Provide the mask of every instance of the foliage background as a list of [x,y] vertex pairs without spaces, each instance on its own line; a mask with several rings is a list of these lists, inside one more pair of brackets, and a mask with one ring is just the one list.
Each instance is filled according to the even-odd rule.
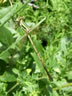
[[[7,1],[0,1],[0,96],[48,96],[72,96],[72,0],[38,0],[33,3],[34,4],[37,6],[39,7],[37,8],[35,8],[26,4],[24,7],[23,4],[18,0],[13,0],[12,2],[12,6],[10,5],[11,3],[10,2],[6,0]],[[41,63],[38,58],[33,48],[33,47],[27,37],[22,39],[21,39],[25,34],[25,32],[20,26],[17,22],[18,18],[24,16],[24,21],[31,29],[38,24],[39,21],[46,17],[46,20],[41,24],[30,34],[33,41],[39,53],[51,75],[53,79],[53,82],[50,81],[47,76],[44,72],[44,70],[42,67]],[[23,5],[23,8],[20,7],[22,7]]]

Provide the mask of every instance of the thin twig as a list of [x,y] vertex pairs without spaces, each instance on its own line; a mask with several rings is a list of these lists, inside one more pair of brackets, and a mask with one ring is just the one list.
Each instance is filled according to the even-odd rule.
[[[14,46],[19,42],[26,37],[27,37],[27,34],[26,34],[21,37],[11,45],[4,51],[0,54],[0,60],[1,58],[1,57],[4,53],[5,55],[5,51],[6,52],[12,48],[12,46]],[[30,33],[36,29],[41,23],[45,21],[46,18],[44,18],[34,26],[29,32]]]
[[[53,79],[47,69],[42,58],[41,57],[35,45],[32,40],[30,35],[28,34],[30,29],[26,27],[26,33],[34,49],[40,61],[41,62],[44,69],[47,74],[47,75],[52,82],[53,80]],[[24,30],[25,28],[25,26],[22,19],[20,22],[20,23],[23,28]]]

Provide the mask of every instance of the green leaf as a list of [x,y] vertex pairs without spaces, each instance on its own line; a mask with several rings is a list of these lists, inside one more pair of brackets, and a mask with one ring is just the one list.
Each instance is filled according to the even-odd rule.
[[0,19],[3,18],[6,14],[7,13],[11,10],[11,7],[5,7],[7,8],[2,7],[1,9],[0,7]]
[[59,96],[57,92],[55,91],[54,90],[51,96]]
[[[3,9],[4,13],[4,15],[3,13],[0,17],[1,19],[0,20],[0,26],[1,26],[9,20],[13,15],[16,11],[17,7],[17,5],[13,6],[12,8],[10,7]],[[7,12],[5,12],[5,11],[6,11]],[[7,13],[7,14],[6,15],[6,13]],[[1,17],[2,17],[3,18],[1,18]]]
[[15,74],[19,75],[19,70],[15,68],[12,69],[12,70]]
[[0,82],[0,96],[7,96],[6,93],[7,84],[2,82]]
[[72,71],[71,71],[67,73],[66,76],[70,81],[72,78]]
[[9,72],[3,72],[5,73],[1,76],[0,77],[0,81],[7,82],[12,82],[16,81],[16,77],[13,73]]
[[67,46],[67,41],[65,37],[64,37],[62,38],[61,39],[61,49],[64,53],[64,55],[67,55],[67,51],[66,44]]
[[11,8],[6,11],[8,11],[7,14],[4,15],[3,13],[4,16],[2,17],[1,15],[2,18],[0,20],[0,26],[4,25],[8,20],[18,12],[23,8],[26,6],[29,1],[29,0],[23,5],[23,4],[19,2],[20,3],[17,3],[11,7],[9,7]]
[[37,49],[41,56],[43,56],[44,49],[43,48],[40,41],[35,39],[33,41]]
[[4,26],[3,26],[1,27],[0,28],[0,42],[7,47],[12,44],[13,40],[13,37],[11,32]]
[[36,54],[37,53],[31,53],[31,54],[33,57],[38,67],[43,74],[45,73],[44,69],[39,59]]
[[55,81],[54,83],[59,87],[63,86],[63,85],[67,84],[67,81],[64,79],[60,80],[62,81]]
[[4,51],[0,54],[0,59],[3,60],[8,63],[8,58],[10,55],[11,54],[7,51],[8,52]]

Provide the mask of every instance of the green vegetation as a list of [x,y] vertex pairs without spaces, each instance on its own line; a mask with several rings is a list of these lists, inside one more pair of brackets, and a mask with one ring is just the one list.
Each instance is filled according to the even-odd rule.
[[32,1],[30,4],[30,0],[27,1],[23,3],[19,0],[0,0],[0,96],[72,96],[72,0],[40,0]]

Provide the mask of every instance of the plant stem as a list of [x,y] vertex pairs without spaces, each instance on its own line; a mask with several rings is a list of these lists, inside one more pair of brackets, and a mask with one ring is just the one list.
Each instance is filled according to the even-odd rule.
[[69,84],[66,84],[60,87],[53,88],[54,91],[67,87],[72,86],[72,83],[67,83]]
[[53,79],[47,69],[42,58],[41,57],[35,45],[32,40],[30,35],[28,34],[30,29],[31,28],[29,28],[25,27],[23,20],[22,21],[21,19],[20,24],[23,28],[24,30],[26,28],[26,33],[34,49],[42,65],[44,69],[47,74],[48,78],[49,76],[50,81],[53,81]]
[[[28,35],[26,34],[25,34],[21,37],[11,45],[4,51],[0,54],[0,59],[1,57],[1,55],[5,54],[5,52],[7,52],[10,48],[11,50],[12,46],[14,46],[24,38]],[[45,21],[46,18],[44,18],[32,28],[29,33],[30,33],[38,27],[41,23]]]
[[16,83],[14,86],[9,89],[7,93],[9,93],[19,85],[19,83]]

